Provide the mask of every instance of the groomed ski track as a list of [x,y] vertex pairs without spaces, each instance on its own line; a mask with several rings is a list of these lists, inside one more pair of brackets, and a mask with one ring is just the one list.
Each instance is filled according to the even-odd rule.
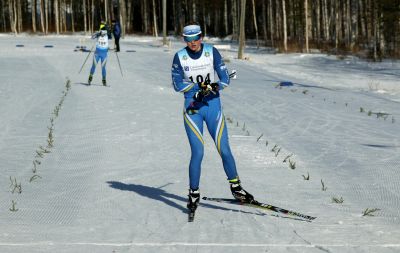
[[[2,176],[0,180],[0,253],[72,252],[128,253],[167,252],[378,252],[398,252],[400,248],[400,192],[398,167],[400,163],[399,103],[378,95],[347,89],[296,86],[281,89],[275,87],[281,79],[303,84],[303,80],[271,73],[252,61],[238,61],[230,51],[223,51],[229,69],[237,69],[238,77],[221,95],[232,148],[244,187],[260,201],[319,217],[311,223],[249,208],[201,201],[194,222],[188,223],[186,209],[187,187],[187,167],[190,157],[190,150],[183,124],[183,97],[171,87],[170,71],[173,54],[184,44],[174,40],[171,50],[152,40],[127,39],[121,41],[120,59],[124,76],[120,74],[114,52],[110,52],[107,67],[107,87],[102,87],[99,65],[91,86],[85,86],[91,62],[78,74],[86,53],[73,51],[82,37],[1,36],[0,85],[0,147]],[[201,196],[231,197],[218,153],[209,134],[205,131],[205,154],[202,169]],[[41,158],[35,157],[40,146],[46,146],[51,118],[64,93],[67,79],[71,86],[54,121],[54,146]],[[360,113],[360,108],[389,112],[397,121],[386,120]],[[10,177],[21,183],[22,193],[11,192]],[[30,182],[34,160],[40,160],[36,173],[40,177]],[[380,208],[372,217],[362,215],[366,208]],[[289,168],[289,162],[282,162],[288,156],[296,165],[295,169]],[[343,204],[332,203],[332,197],[344,198]],[[13,200],[17,211],[11,211]],[[24,44],[23,48],[16,48],[15,44]],[[90,48],[89,41],[80,41]],[[54,48],[43,48],[51,43]],[[327,189],[322,190],[321,181]]]

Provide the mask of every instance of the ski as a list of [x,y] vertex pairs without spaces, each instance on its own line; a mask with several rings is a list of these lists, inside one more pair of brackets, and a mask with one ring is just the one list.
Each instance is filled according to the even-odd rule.
[[273,211],[281,214],[285,214],[286,215],[304,219],[310,221],[311,221],[317,218],[312,216],[311,216],[292,211],[268,204],[259,202],[255,200],[250,203],[242,202],[238,200],[234,199],[224,198],[215,198],[203,197],[203,200],[213,201],[216,202],[227,203],[231,204],[240,205],[257,208],[265,210]]

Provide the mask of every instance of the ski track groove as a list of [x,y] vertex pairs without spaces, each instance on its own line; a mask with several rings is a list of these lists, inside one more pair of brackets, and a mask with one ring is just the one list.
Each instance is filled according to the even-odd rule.
[[[399,211],[384,209],[375,217],[360,217],[366,207],[400,207],[396,170],[391,170],[385,175],[374,168],[380,165],[393,167],[399,147],[398,137],[391,124],[359,113],[351,102],[352,108],[344,108],[343,98],[332,104],[343,92],[323,91],[318,98],[296,92],[275,89],[268,82],[261,86],[258,81],[269,74],[240,63],[244,78],[232,82],[232,88],[221,94],[225,112],[235,120],[228,128],[231,144],[245,188],[266,202],[319,217],[315,222],[306,224],[292,219],[277,217],[269,212],[258,212],[250,208],[237,208],[227,205],[212,205],[202,201],[193,224],[188,223],[186,214],[187,170],[190,156],[181,113],[183,100],[180,94],[175,94],[170,83],[170,66],[173,54],[145,44],[133,43],[136,54],[121,54],[120,59],[126,69],[122,78],[116,65],[109,64],[116,58],[111,53],[107,70],[110,76],[110,87],[73,85],[56,122],[55,131],[55,147],[38,168],[38,172],[43,178],[31,184],[24,184],[24,193],[16,197],[20,210],[15,213],[0,212],[2,228],[0,239],[0,252],[113,252],[152,252],[156,251],[195,252],[258,252],[262,251],[291,252],[360,252],[366,251],[396,252],[400,247],[396,240]],[[38,87],[28,86],[23,92],[35,107],[29,111],[20,105],[4,110],[17,111],[27,125],[23,129],[14,114],[1,113],[12,120],[0,124],[8,133],[17,125],[17,132],[7,136],[3,131],[0,144],[16,142],[20,138],[32,144],[15,143],[13,147],[25,153],[13,161],[13,154],[4,149],[7,164],[5,171],[27,176],[31,168],[22,168],[21,163],[32,163],[32,147],[44,143],[43,133],[54,106],[61,95],[57,87],[65,75],[71,76],[72,84],[86,79],[89,66],[78,76],[76,68],[84,54],[70,54],[71,40],[59,46],[70,51],[55,56],[47,50],[39,59],[40,50],[25,49],[27,63],[35,74],[42,72],[35,69],[43,59],[52,69],[49,80],[37,75],[34,79],[48,85],[43,87],[46,101],[35,103]],[[206,133],[205,158],[203,162],[202,189],[204,196],[229,196],[229,190],[215,145]],[[381,130],[374,139],[398,148],[376,150],[376,161],[371,162],[371,167],[359,163],[368,155],[361,152],[372,148],[348,146],[352,141],[367,139],[374,132],[373,127]],[[291,152],[298,167],[294,171],[289,169],[282,159]],[[343,194],[345,201],[343,205],[331,204],[329,198]],[[359,172],[366,185],[345,176],[350,169],[353,176]],[[283,149],[277,158],[270,150],[275,143]],[[320,178],[327,182],[328,192],[320,191]],[[309,170],[312,180],[306,183],[300,176]],[[34,131],[30,130],[38,121],[44,126]],[[7,177],[2,179],[4,191],[9,184]],[[303,143],[309,140],[317,145],[311,148]],[[131,64],[130,58],[141,60],[141,64]],[[67,56],[74,64],[62,62],[62,58]],[[359,121],[352,129],[341,127]],[[243,122],[251,136],[242,131]],[[261,133],[265,134],[258,143],[256,139]],[[327,94],[333,94],[325,101],[321,100]],[[300,237],[288,231],[299,231]],[[0,206],[7,210],[8,206],[4,203]],[[345,192],[350,192],[352,197],[346,197]],[[157,76],[151,70],[157,67]],[[380,104],[374,101],[370,108]],[[236,127],[236,120],[240,120],[240,126]],[[338,131],[344,137],[338,138]],[[326,160],[327,164],[317,164]]]

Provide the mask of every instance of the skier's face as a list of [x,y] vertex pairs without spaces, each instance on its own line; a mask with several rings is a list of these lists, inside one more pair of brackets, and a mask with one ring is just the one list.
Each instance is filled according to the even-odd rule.
[[197,40],[186,41],[187,46],[193,51],[196,52],[200,51],[201,48],[201,44],[202,40],[200,35]]

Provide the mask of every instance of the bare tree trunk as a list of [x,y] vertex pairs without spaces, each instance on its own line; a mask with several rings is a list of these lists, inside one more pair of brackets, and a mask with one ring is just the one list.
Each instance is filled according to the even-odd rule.
[[5,11],[6,13],[5,6],[5,1],[1,1],[2,16],[3,32],[6,32],[6,22]]
[[384,55],[385,57],[385,45],[386,47],[384,32],[381,28],[384,25],[381,23],[383,19],[383,13],[380,13],[379,17],[378,28],[379,45],[380,53],[380,61]]
[[308,53],[309,51],[309,25],[308,8],[308,0],[304,0],[304,4],[305,26],[305,52]]
[[23,25],[22,18],[22,5],[21,1],[17,1],[17,14],[16,12],[18,19],[18,23],[17,21],[18,27],[18,31],[20,34],[23,30],[22,23]]
[[123,39],[126,33],[127,26],[126,24],[130,22],[128,21],[127,23],[127,13],[125,0],[120,0],[119,4],[120,8],[119,7],[120,13],[120,18],[119,16],[120,21],[121,31],[121,36]]
[[272,0],[269,0],[269,6],[268,8],[269,12],[270,26],[271,42],[271,46],[273,47],[275,46],[274,39],[274,22],[272,6]]
[[71,22],[72,32],[75,33],[75,25],[74,16],[75,18],[74,9],[73,0],[71,0],[71,7],[70,5],[71,11]]
[[285,0],[282,0],[282,10],[283,18],[282,16],[283,22],[283,30],[284,42],[283,40],[284,44],[284,50],[286,53],[288,49],[287,46],[287,25],[286,8],[286,4]]
[[[238,17],[237,4],[237,0],[232,0],[232,40],[237,40],[238,38]],[[240,1],[242,0],[238,0]]]
[[155,33],[156,38],[158,38],[158,34],[157,19],[157,15],[155,6],[155,2],[156,1],[152,0],[153,17],[154,31],[154,35]]
[[208,13],[207,15],[205,9],[205,4],[203,4],[203,17],[204,23],[203,27],[204,31],[204,35],[202,36],[206,36],[207,34],[208,17]]
[[133,13],[132,5],[132,1],[128,1],[127,4],[127,15],[126,19],[127,18],[125,22],[125,26],[123,23],[122,26],[123,24],[125,28],[126,26],[126,31],[128,32],[132,32],[132,24],[131,26],[132,20],[132,11]]
[[106,0],[104,0],[104,20],[107,24],[108,22],[108,1]]
[[256,40],[257,48],[259,48],[259,44],[258,31],[257,20],[255,6],[255,2],[256,1],[252,0],[252,4],[253,16],[254,25],[256,36]]
[[192,14],[193,21],[197,22],[198,21],[197,18],[197,13],[196,2],[194,1],[192,1],[192,8],[191,8],[193,13]]
[[45,21],[44,14],[45,16],[44,7],[44,0],[40,0],[40,12],[41,26],[41,30],[44,34],[45,32]]
[[363,0],[359,0],[359,13],[360,17],[361,31],[361,35],[363,38],[368,40],[368,35],[366,22],[366,15],[365,6],[363,2],[364,2]]
[[379,26],[377,11],[378,13],[377,7],[377,3],[373,1],[371,5],[372,5],[372,27],[373,45],[373,59],[374,61],[378,61],[378,51],[377,53],[378,47],[377,49],[378,43],[378,28],[379,30],[378,24]]
[[228,24],[228,7],[227,0],[224,0],[224,9],[223,18],[224,32],[224,36],[226,36],[227,35],[229,31]]
[[246,0],[240,0],[241,4],[240,10],[241,14],[240,19],[240,31],[239,42],[238,59],[243,59],[243,53],[245,45],[245,16],[246,4]]
[[94,0],[91,0],[91,5],[90,20],[91,20],[90,25],[90,32],[91,34],[94,33],[95,29],[94,31],[94,11],[95,9]]
[[264,1],[262,1],[262,20],[263,26],[262,24],[263,32],[264,44],[266,47],[268,39],[267,32],[267,19],[266,15],[267,11],[266,6],[266,2]]
[[16,28],[15,13],[14,8],[15,0],[8,0],[9,15],[10,25],[11,32],[12,32],[16,34],[17,34]]
[[32,24],[32,28],[34,33],[36,33],[36,0],[32,0],[31,4]]
[[321,16],[320,12],[321,10],[321,0],[316,0],[316,5],[317,5],[315,9],[316,9],[316,38],[318,47],[320,46],[321,32]]
[[18,29],[17,29],[18,24],[18,20],[17,5],[16,1],[18,0],[13,0],[13,5],[12,9],[13,13],[13,30],[15,34],[18,34]]
[[143,3],[142,8],[143,25],[143,31],[144,33],[148,33],[148,18],[147,3],[148,1],[147,0],[143,0],[142,3]]
[[344,29],[346,48],[349,48],[350,50],[351,36],[351,30],[350,23],[351,25],[350,10],[350,0],[346,0],[344,4],[343,17],[344,15]]
[[167,7],[166,0],[162,0],[163,19],[163,45],[167,45]]
[[86,1],[88,0],[83,0],[83,10],[84,26],[84,30],[85,34],[86,34],[88,30],[87,21],[88,23],[87,14],[87,8]]
[[64,32],[64,34],[67,30],[67,19],[66,21],[67,17],[68,11],[66,3],[66,0],[62,0],[62,4],[60,9],[62,16],[61,14],[62,20],[62,29],[63,27],[62,32]]
[[214,33],[215,35],[219,35],[219,26],[220,28],[219,18],[220,16],[218,12],[214,12],[214,23],[213,27],[214,29]]
[[327,0],[322,0],[323,2],[323,8],[322,6],[323,13],[323,17],[324,35],[324,39],[326,42],[329,41],[330,37],[329,28],[330,30],[330,24],[329,20],[330,20],[328,13],[328,11]]
[[49,14],[48,16],[49,12],[48,14],[49,7],[48,6],[49,4],[49,0],[45,0],[45,32],[46,36],[48,34],[49,20]]
[[59,11],[59,0],[55,0],[54,3],[55,20],[56,32],[58,34],[60,34],[60,28]]
[[340,22],[339,17],[339,1],[335,1],[335,7],[334,11],[335,15],[335,44],[336,52],[338,52],[339,42],[340,25],[339,22]]

